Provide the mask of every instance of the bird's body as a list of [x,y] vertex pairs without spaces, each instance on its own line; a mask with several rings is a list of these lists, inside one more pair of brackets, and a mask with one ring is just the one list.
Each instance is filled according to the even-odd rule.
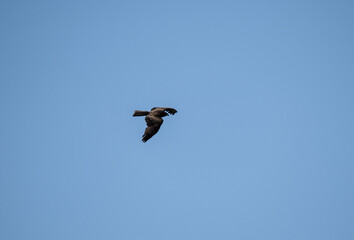
[[175,109],[171,108],[157,107],[155,107],[150,110],[152,111],[142,111],[136,110],[133,115],[133,117],[140,116],[146,116],[145,120],[147,124],[147,128],[146,128],[143,136],[142,141],[145,142],[151,138],[151,137],[157,133],[161,126],[163,122],[163,121],[162,117],[169,116],[169,113],[170,114],[174,115],[177,111]]

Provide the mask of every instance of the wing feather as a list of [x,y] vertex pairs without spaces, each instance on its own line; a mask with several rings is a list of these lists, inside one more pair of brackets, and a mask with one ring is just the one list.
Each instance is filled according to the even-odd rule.
[[163,122],[163,119],[155,116],[147,116],[146,115],[145,120],[147,124],[147,128],[146,128],[144,133],[142,137],[142,141],[145,142],[147,141],[158,132]]
[[177,113],[177,110],[173,109],[174,108],[159,107],[155,107],[151,109],[151,111],[156,110],[162,110],[170,114],[175,115],[173,114]]

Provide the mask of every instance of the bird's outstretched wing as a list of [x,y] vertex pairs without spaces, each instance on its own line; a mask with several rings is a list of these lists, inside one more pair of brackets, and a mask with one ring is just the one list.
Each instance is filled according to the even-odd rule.
[[159,107],[155,107],[151,109],[151,111],[156,110],[162,110],[170,114],[175,115],[173,114],[177,113],[177,110],[173,109],[174,108]]
[[142,137],[142,141],[145,142],[148,140],[158,132],[163,122],[163,119],[155,116],[147,116],[146,115],[145,120],[147,124],[147,128],[146,128],[144,133]]

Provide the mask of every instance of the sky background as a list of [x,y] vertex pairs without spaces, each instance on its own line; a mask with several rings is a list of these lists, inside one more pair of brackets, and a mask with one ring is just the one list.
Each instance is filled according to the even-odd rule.
[[[13,240],[114,240],[212,240],[216,239],[273,240],[354,239],[354,1],[301,1],[31,1],[1,0],[0,8],[0,239]],[[132,118],[133,110],[148,110],[156,105],[177,108],[178,114],[166,118],[158,134],[144,144],[141,139],[145,126],[144,118]]]

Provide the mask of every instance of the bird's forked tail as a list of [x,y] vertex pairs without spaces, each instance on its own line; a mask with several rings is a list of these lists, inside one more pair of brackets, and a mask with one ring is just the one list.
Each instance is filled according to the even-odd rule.
[[149,114],[149,112],[147,111],[143,111],[135,110],[133,116],[133,117],[140,116],[145,116]]

